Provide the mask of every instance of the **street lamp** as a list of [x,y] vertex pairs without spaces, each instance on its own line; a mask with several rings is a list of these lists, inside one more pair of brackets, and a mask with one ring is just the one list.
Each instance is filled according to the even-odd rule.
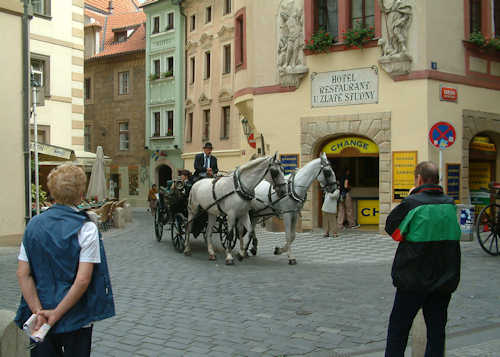
[[243,133],[248,137],[251,133],[251,127],[246,117],[242,117],[241,122],[243,130]]

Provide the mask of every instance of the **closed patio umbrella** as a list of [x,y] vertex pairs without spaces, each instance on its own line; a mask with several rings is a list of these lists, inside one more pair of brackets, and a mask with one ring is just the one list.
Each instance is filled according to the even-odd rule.
[[98,145],[96,152],[96,159],[93,165],[87,191],[86,198],[89,199],[96,197],[98,201],[102,201],[106,198],[107,194],[106,185],[104,163],[104,156],[102,147]]

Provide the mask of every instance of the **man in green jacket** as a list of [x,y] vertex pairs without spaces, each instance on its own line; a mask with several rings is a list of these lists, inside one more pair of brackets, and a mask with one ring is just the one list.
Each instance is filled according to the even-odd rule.
[[413,320],[420,308],[422,308],[427,328],[427,343],[425,357],[444,356],[445,340],[445,328],[447,320],[447,310],[452,294],[457,288],[460,278],[460,267],[461,257],[459,240],[461,234],[456,215],[456,208],[452,198],[444,194],[439,182],[439,171],[433,162],[420,162],[415,169],[415,187],[401,203],[391,211],[386,222],[386,232],[399,242],[392,268],[393,285],[397,288],[393,308],[390,316],[385,357],[404,357],[408,336]]

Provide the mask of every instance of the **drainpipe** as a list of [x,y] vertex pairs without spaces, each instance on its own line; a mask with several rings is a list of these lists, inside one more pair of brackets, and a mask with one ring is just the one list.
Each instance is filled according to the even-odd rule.
[[31,218],[31,168],[30,145],[29,137],[30,135],[30,83],[30,55],[29,40],[30,30],[29,23],[33,16],[32,8],[30,0],[23,0],[23,6],[24,10],[22,20],[22,33],[23,55],[23,108],[23,133],[25,184],[25,220],[27,224]]

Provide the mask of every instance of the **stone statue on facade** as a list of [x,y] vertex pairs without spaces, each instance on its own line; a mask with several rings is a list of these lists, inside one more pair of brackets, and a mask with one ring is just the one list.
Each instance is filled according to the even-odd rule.
[[278,15],[279,31],[278,56],[278,70],[281,86],[298,86],[302,77],[307,73],[308,69],[305,65],[305,61],[303,52],[304,46],[303,11],[303,9],[296,0],[282,0],[280,4]]
[[380,4],[380,8],[384,15],[385,21],[386,37],[379,40],[379,45],[382,49],[382,56],[379,61],[385,71],[392,75],[397,75],[406,74],[410,72],[411,63],[412,59],[408,53],[408,34],[412,19],[412,7],[409,3],[409,0],[379,0]]

